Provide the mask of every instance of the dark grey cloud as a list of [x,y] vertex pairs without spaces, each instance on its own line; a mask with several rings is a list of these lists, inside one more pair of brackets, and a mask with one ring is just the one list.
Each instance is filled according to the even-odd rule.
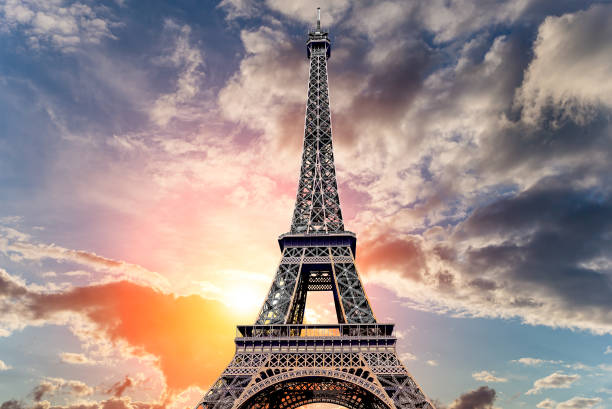
[[496,396],[496,391],[486,386],[481,386],[480,388],[463,394],[449,406],[449,409],[492,409]]
[[134,383],[132,379],[128,376],[126,376],[123,381],[119,381],[115,383],[108,389],[106,393],[110,394],[116,397],[121,397],[127,388],[132,387]]
[[0,409],[20,409],[23,407],[21,402],[20,402],[16,400],[11,400],[3,402],[0,406]]
[[439,402],[435,402],[436,408],[441,409],[492,409],[496,398],[496,391],[486,386],[481,386],[480,388],[464,393],[447,407]]
[[472,241],[478,237],[497,236],[506,237],[503,242],[469,250],[466,254],[468,258],[467,272],[474,274],[495,269],[504,269],[503,279],[513,282],[540,286],[542,291],[552,293],[564,300],[567,308],[582,307],[595,307],[605,309],[612,307],[612,276],[609,267],[599,267],[596,260],[612,260],[612,199],[607,195],[597,191],[575,190],[562,180],[545,180],[532,188],[512,198],[504,199],[477,210],[462,227],[457,236],[468,235]]
[[44,381],[38,385],[33,389],[31,393],[33,400],[37,402],[41,400],[45,395],[53,392],[57,389],[57,385],[47,381]]
[[[371,242],[364,243],[360,255],[364,269],[374,281],[378,272],[398,271],[411,281],[427,286],[430,296],[444,304],[478,315],[520,316],[527,322],[589,329],[599,333],[612,331],[612,263],[612,196],[606,187],[596,185],[580,187],[573,175],[544,178],[533,186],[517,194],[506,195],[476,209],[439,245],[432,246],[417,236],[399,237],[391,242],[382,236]],[[439,251],[450,247],[455,251]]]
[[41,402],[46,396],[58,394],[65,394],[75,396],[81,396],[90,395],[93,393],[93,389],[83,382],[76,380],[68,380],[61,378],[46,378],[39,383],[38,385],[34,387],[30,394],[34,402]]

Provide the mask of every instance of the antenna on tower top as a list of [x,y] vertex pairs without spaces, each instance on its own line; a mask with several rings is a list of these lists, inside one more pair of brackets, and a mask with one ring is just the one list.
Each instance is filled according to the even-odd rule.
[[320,7],[317,7],[317,30],[320,30],[321,29],[320,18]]

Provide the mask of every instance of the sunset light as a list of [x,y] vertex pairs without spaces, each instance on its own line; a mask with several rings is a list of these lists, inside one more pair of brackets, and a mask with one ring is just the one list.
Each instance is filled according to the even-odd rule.
[[227,303],[232,309],[236,313],[242,316],[249,316],[249,318],[255,317],[263,301],[262,294],[255,291],[253,287],[238,284],[234,287],[232,287],[227,290]]
[[358,0],[216,0],[0,0],[0,409],[476,409],[611,409],[612,405],[612,2],[603,0]]

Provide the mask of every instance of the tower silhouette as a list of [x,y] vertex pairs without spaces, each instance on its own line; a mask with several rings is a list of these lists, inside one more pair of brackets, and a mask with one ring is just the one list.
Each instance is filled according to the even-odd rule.
[[[317,26],[308,33],[307,54],[310,64],[302,162],[296,201],[290,232],[281,235],[278,240],[282,255],[275,277],[254,325],[241,325],[237,327],[235,356],[195,409],[292,409],[309,403],[328,402],[354,409],[434,408],[398,358],[395,346],[397,339],[393,334],[394,324],[377,322],[355,266],[356,234],[345,230],[339,200],[334,164],[328,87],[327,64],[331,49],[328,33],[321,28],[318,9]],[[338,324],[304,324],[303,319],[308,291],[332,291]]]

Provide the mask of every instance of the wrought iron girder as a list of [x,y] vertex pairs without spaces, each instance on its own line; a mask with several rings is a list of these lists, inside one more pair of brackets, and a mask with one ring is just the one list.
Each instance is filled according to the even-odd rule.
[[[265,407],[269,403],[271,407],[285,407],[271,396],[282,390],[281,397],[289,396],[293,398],[281,402],[289,402],[296,407],[309,402],[332,402],[354,409],[373,407],[388,409],[434,409],[397,357],[394,347],[385,351],[372,352],[368,346],[359,347],[359,353],[350,343],[345,347],[339,347],[336,352],[315,352],[316,346],[308,347],[308,352],[295,353],[283,350],[258,352],[245,350],[238,351],[222,375],[202,400],[200,404],[206,409],[232,408],[236,409]],[[352,395],[362,396],[361,400],[352,401],[343,399],[342,394],[350,391]],[[311,393],[303,395],[293,395],[294,391],[320,391],[326,393]],[[352,336],[340,334],[339,338],[348,340]],[[360,406],[365,399],[366,406]],[[316,383],[311,380],[317,377]],[[266,338],[262,338],[265,346]]]
[[[278,270],[259,315],[256,324],[302,323],[305,309],[306,297],[310,285],[326,284],[326,287],[311,287],[312,290],[333,290],[339,322],[352,323],[374,323],[376,320],[358,275],[351,248],[347,246],[307,246],[305,247],[285,247]],[[320,277],[325,277],[324,281],[320,278],[311,282],[311,274],[315,270]]]
[[289,310],[298,282],[301,267],[300,260],[300,256],[296,257],[295,250],[291,250],[288,246],[283,252],[283,260],[286,253],[290,262],[280,263],[275,277],[260,312],[256,323],[261,324],[272,324],[285,323],[287,314]]
[[302,165],[291,229],[292,233],[331,232],[342,232],[344,228],[338,194],[333,155],[327,71],[327,49],[314,47],[311,51],[310,58],[310,69],[308,87],[308,95],[305,120],[304,143],[302,159]]

